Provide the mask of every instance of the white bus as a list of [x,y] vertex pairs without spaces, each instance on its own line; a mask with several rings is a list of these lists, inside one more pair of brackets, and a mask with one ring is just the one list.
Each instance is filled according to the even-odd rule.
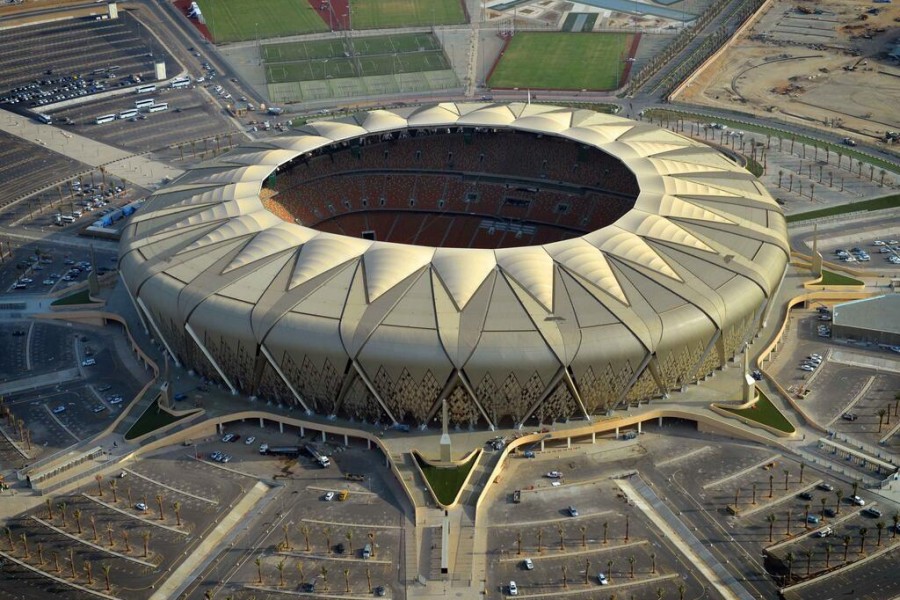
[[119,113],[118,118],[123,120],[131,118],[137,116],[139,112],[137,108],[133,109],[128,109],[123,111]]
[[155,104],[149,107],[147,111],[151,113],[164,111],[168,110],[168,103],[158,103],[160,104]]
[[135,93],[140,94],[146,93],[150,93],[154,92],[157,88],[155,84],[145,85],[139,86],[135,88]]
[[100,116],[96,118],[96,124],[102,124],[111,122],[116,119],[116,114],[106,115]]
[[147,108],[155,104],[154,99],[144,99],[135,102],[135,108],[140,109]]
[[176,89],[186,88],[190,86],[192,82],[189,77],[185,77],[181,78],[177,78],[172,81],[170,85],[171,88]]

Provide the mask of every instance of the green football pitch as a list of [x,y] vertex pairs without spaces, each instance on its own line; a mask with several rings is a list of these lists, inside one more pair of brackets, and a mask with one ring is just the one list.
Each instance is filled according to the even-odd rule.
[[[444,70],[451,68],[433,34],[401,34],[386,36],[377,36],[336,40],[321,40],[306,42],[293,42],[263,45],[262,52],[265,63],[267,83],[271,84],[354,77],[384,75]],[[352,49],[346,44],[353,43]]]
[[256,39],[265,39],[275,37],[328,31],[328,26],[306,0],[256,0],[252,2],[245,0],[201,0],[200,4],[209,30],[216,43]]
[[[208,27],[216,43],[269,38],[329,31],[329,26],[307,0],[202,0],[200,4]],[[351,25],[354,30],[412,26],[426,26],[464,23],[466,19],[460,0],[352,0]]]
[[579,90],[611,90],[622,84],[621,77],[632,42],[632,35],[627,33],[517,33],[509,43],[489,79],[489,86],[495,88],[523,88]]

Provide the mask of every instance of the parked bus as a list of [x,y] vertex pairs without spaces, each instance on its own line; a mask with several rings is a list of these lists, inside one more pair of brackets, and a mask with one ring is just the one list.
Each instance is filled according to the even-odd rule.
[[147,111],[151,113],[164,111],[168,110],[168,103],[158,103],[160,104],[155,104],[149,107]]
[[128,109],[119,113],[118,118],[123,120],[131,118],[137,116],[139,112],[138,109]]
[[184,77],[182,78],[176,78],[171,82],[170,87],[174,89],[186,88],[190,86],[192,82],[189,77]]
[[154,83],[149,85],[145,85],[139,86],[135,88],[135,93],[140,94],[147,93],[151,93],[156,91],[157,87]]
[[154,99],[144,99],[135,102],[136,108],[140,109],[147,108],[155,104]]
[[106,115],[100,116],[96,118],[96,124],[102,124],[111,122],[116,119],[116,114]]

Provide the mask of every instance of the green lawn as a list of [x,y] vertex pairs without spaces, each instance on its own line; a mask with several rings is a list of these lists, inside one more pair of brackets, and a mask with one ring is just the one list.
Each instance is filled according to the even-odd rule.
[[267,83],[276,83],[330,79],[379,75],[394,75],[404,73],[445,70],[451,68],[441,51],[384,56],[373,56],[361,57],[357,62],[345,57],[317,60],[312,60],[266,65]]
[[160,408],[156,399],[151,404],[126,433],[124,437],[127,441],[134,439],[178,421],[190,415],[176,416]]
[[759,391],[760,397],[758,401],[750,407],[745,409],[735,409],[722,406],[722,409],[750,420],[755,421],[786,433],[794,433],[795,429],[788,419],[778,410],[762,391]]
[[461,0],[354,0],[350,3],[352,10],[352,20],[351,24],[353,29],[379,29],[395,27],[461,24],[466,21]]
[[79,305],[95,303],[90,298],[89,289],[85,289],[83,290],[64,297],[52,302],[51,306]]
[[425,476],[440,502],[445,505],[449,505],[453,503],[467,477],[477,460],[479,453],[475,453],[466,463],[456,467],[434,467],[422,460],[418,455],[414,455]]
[[251,2],[244,0],[210,0],[200,4],[210,32],[217,43],[266,38],[328,31],[328,26],[306,0],[258,0]]
[[[288,42],[262,45],[263,60],[267,63],[287,62],[338,57],[343,57],[350,49],[346,47],[344,38],[301,42]],[[360,56],[401,53],[412,53],[433,50],[440,50],[440,43],[434,34],[401,34],[395,35],[352,38],[348,41],[353,44],[353,50]]]
[[501,57],[488,82],[490,87],[499,88],[568,89],[613,90],[623,83],[620,78],[626,64],[623,60],[631,47],[632,35],[624,33],[518,33],[512,39]]
[[787,222],[796,222],[848,213],[866,211],[864,212],[896,208],[900,207],[900,195],[893,195],[874,199],[820,209],[786,217]]
[[822,278],[821,285],[864,285],[864,282],[848,276],[822,269]]

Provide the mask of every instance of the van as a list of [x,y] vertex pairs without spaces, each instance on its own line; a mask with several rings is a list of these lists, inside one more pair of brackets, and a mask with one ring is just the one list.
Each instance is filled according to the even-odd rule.
[[371,544],[366,544],[363,549],[362,552],[362,557],[363,559],[367,559],[371,558],[372,554],[372,548]]

